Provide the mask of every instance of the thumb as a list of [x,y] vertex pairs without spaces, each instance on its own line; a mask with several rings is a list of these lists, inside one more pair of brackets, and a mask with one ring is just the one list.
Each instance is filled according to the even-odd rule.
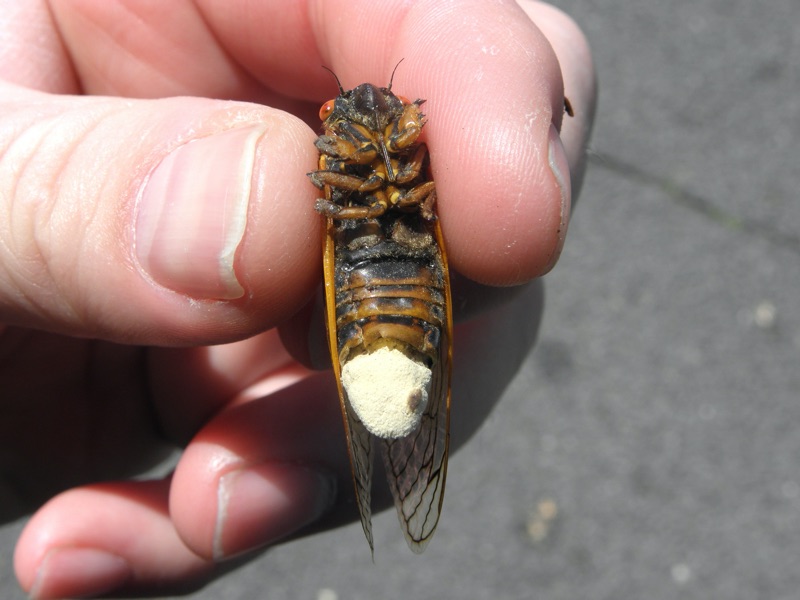
[[291,315],[310,295],[318,278],[319,221],[312,210],[314,191],[304,175],[315,167],[314,133],[299,120],[283,112],[256,105],[191,98],[141,100],[95,97],[52,96],[4,84],[0,89],[0,255],[0,321],[76,335],[147,344],[192,344],[230,341],[269,327]]

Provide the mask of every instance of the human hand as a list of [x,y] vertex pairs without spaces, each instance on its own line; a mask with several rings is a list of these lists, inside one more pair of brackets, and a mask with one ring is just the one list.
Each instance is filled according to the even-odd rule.
[[[0,320],[8,325],[0,337],[0,507],[6,519],[57,494],[32,517],[16,548],[15,567],[23,588],[37,598],[188,589],[221,572],[220,561],[291,535],[356,518],[338,405],[330,373],[314,374],[300,364],[324,353],[322,318],[312,299],[320,278],[320,219],[312,209],[316,193],[304,174],[316,167],[315,133],[319,103],[335,94],[335,83],[320,65],[332,67],[347,88],[366,81],[384,85],[399,58],[406,59],[393,80],[395,91],[426,98],[426,132],[451,268],[484,285],[522,284],[552,268],[561,247],[569,213],[569,162],[574,197],[593,111],[594,83],[588,48],[574,24],[546,4],[496,6],[477,1],[451,5],[320,1],[304,3],[101,3],[86,1],[6,4],[1,12],[0,90]],[[533,343],[541,311],[540,286],[499,291],[465,282],[455,291],[457,313],[481,313],[456,331],[453,442],[463,442],[487,414]],[[186,446],[172,477],[144,482],[124,479],[158,461],[175,445]],[[562,75],[576,117],[562,120]],[[550,124],[561,128],[565,156]],[[506,302],[487,310],[496,296]]]

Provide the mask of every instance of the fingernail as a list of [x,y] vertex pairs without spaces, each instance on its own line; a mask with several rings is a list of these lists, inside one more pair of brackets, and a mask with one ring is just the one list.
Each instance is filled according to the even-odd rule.
[[216,299],[236,299],[245,293],[235,271],[235,255],[245,232],[257,142],[267,129],[263,124],[234,129],[191,141],[173,150],[152,172],[139,199],[135,227],[135,244],[137,257],[142,268],[157,283],[174,291],[197,298]]
[[559,134],[555,126],[551,124],[549,129],[548,146],[548,162],[557,184],[561,197],[561,206],[557,244],[554,253],[547,270],[550,270],[557,260],[562,250],[568,227],[571,207],[571,183],[568,159]]
[[281,539],[317,519],[332,506],[336,493],[336,480],[334,475],[325,471],[298,465],[275,463],[245,467],[228,473],[221,477],[218,489],[218,509],[212,549],[215,560],[223,560]]
[[131,577],[131,568],[125,559],[102,550],[91,548],[56,548],[48,551],[39,567],[34,584],[28,595],[32,600],[43,600],[57,598],[79,598],[97,596],[119,588]]

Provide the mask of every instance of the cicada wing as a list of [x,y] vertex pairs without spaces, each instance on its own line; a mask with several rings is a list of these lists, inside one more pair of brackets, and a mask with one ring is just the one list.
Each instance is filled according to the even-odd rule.
[[362,527],[371,550],[374,554],[373,534],[371,520],[371,487],[373,466],[372,453],[371,435],[353,412],[346,408],[347,402],[340,384],[339,389],[340,400],[342,403],[351,469]]
[[449,422],[452,340],[452,318],[449,277],[441,232],[436,220],[435,232],[443,264],[446,315],[445,328],[440,339],[439,359],[433,367],[430,397],[418,430],[403,438],[382,440],[382,453],[390,488],[407,543],[414,553],[423,552],[434,533],[439,520],[444,493],[449,447]]
[[323,241],[323,260],[326,314],[326,326],[333,369],[339,397],[357,504],[363,530],[372,552],[374,552],[373,536],[371,521],[371,487],[373,467],[371,437],[368,431],[349,407],[349,403],[341,381],[341,367],[339,363],[335,311],[335,249],[333,232],[334,226],[332,219],[328,219]]

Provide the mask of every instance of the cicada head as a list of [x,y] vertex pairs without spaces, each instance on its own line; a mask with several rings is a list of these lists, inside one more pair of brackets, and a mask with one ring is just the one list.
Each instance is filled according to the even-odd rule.
[[350,90],[344,91],[336,98],[325,103],[320,111],[320,116],[327,127],[341,121],[346,121],[361,125],[372,131],[383,131],[388,125],[402,115],[404,108],[403,99],[393,94],[389,88],[381,88],[369,83],[364,83]]

